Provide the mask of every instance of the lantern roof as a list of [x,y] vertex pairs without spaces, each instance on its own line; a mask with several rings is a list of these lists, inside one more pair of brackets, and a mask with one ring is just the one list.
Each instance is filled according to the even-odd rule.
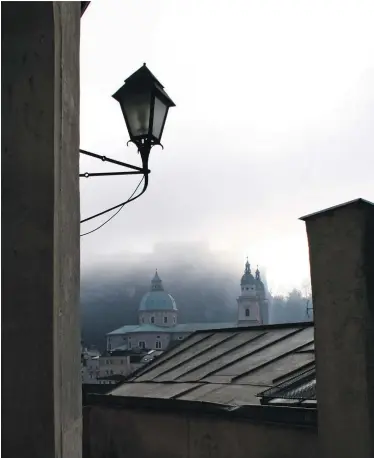
[[119,95],[123,90],[126,85],[134,85],[138,84],[142,86],[144,83],[149,84],[151,83],[154,84],[158,91],[166,100],[169,107],[174,107],[175,103],[170,99],[169,95],[165,92],[164,87],[148,68],[145,62],[142,67],[141,67],[131,75],[124,81],[125,83],[113,96],[117,101]]
[[145,62],[142,67],[141,67],[126,79],[125,82],[126,83],[132,82],[136,80],[147,80],[156,82],[161,88],[165,88],[164,87],[148,68]]

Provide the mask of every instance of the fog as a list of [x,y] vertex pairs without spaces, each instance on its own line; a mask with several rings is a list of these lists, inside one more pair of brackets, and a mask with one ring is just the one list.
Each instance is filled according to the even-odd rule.
[[[240,293],[240,281],[244,271],[244,259],[240,269],[236,268],[235,263],[228,252],[216,252],[211,250],[208,243],[161,243],[154,246],[153,250],[148,253],[126,252],[116,256],[102,257],[96,265],[92,265],[83,270],[81,291],[82,329],[82,336],[86,344],[99,346],[100,350],[105,348],[105,334],[126,324],[138,324],[138,308],[142,297],[150,288],[150,283],[156,268],[166,291],[174,296],[178,309],[178,322],[185,323],[218,322],[232,323],[237,321],[237,304],[236,299]],[[290,292],[289,297],[272,297],[267,284],[266,269],[259,266],[270,308],[269,318],[271,323],[306,321],[310,318],[306,312],[306,301],[310,294],[310,289]],[[253,272],[258,266],[252,265]]]
[[[374,201],[374,132],[372,125],[374,114],[374,2],[355,0],[280,1],[276,0],[219,2],[215,1],[135,0],[97,0],[91,3],[82,19],[81,46],[81,148],[137,165],[141,163],[134,147],[125,147],[128,137],[120,108],[111,96],[129,75],[145,62],[178,106],[170,110],[163,137],[164,151],[154,147],[150,161],[150,185],[144,196],[127,206],[101,230],[81,238],[83,280],[93,273],[126,279],[143,277],[145,286],[157,266],[166,284],[184,286],[184,274],[174,279],[172,261],[153,248],[160,243],[200,243],[209,247],[199,261],[188,262],[189,248],[182,250],[177,260],[191,276],[214,271],[220,281],[232,282],[231,301],[235,304],[235,291],[247,254],[251,263],[260,265],[273,294],[286,294],[309,278],[308,248],[304,224],[297,219],[306,214],[359,197]],[[81,178],[81,210],[82,218],[124,201],[138,184],[134,177]],[[81,158],[81,171],[119,170],[98,161]],[[104,217],[82,225],[82,233],[92,229],[104,221]]]

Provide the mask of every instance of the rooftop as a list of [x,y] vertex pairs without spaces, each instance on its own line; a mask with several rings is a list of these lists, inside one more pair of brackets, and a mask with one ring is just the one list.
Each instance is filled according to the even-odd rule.
[[299,218],[300,220],[305,221],[334,211],[341,208],[346,207],[357,205],[373,206],[374,204],[374,203],[364,199],[360,198],[337,205],[333,206],[329,208],[318,211]]
[[214,329],[197,331],[176,347],[166,352],[153,361],[130,376],[125,383],[113,390],[109,395],[119,397],[139,397],[202,402],[229,406],[260,405],[260,399],[257,395],[314,365],[314,327],[309,322],[300,324],[274,325],[239,328]]
[[278,385],[263,392],[258,395],[261,399],[261,403],[267,405],[283,405],[287,406],[291,405],[295,405],[303,407],[315,407],[317,402],[316,391],[316,369],[314,364],[310,368],[284,381]]
[[114,335],[118,335],[136,333],[144,332],[157,333],[192,333],[196,331],[226,328],[237,328],[237,323],[226,323],[216,322],[214,323],[189,323],[179,324],[170,327],[153,325],[151,324],[126,325],[111,332],[107,334],[107,336]]

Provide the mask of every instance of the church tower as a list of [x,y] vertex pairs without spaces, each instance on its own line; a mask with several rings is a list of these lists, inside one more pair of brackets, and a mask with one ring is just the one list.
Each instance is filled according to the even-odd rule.
[[252,275],[250,265],[247,258],[244,273],[241,279],[241,295],[237,298],[238,308],[238,325],[243,326],[247,325],[252,326],[256,325],[267,324],[267,302],[265,296],[265,288],[260,276],[260,272],[257,267],[255,274],[255,277]]

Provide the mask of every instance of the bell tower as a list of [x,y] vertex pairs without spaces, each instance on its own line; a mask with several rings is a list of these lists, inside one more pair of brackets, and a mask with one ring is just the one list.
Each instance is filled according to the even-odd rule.
[[261,288],[259,288],[261,282],[258,269],[255,271],[256,279],[252,274],[249,262],[247,257],[244,273],[241,279],[241,295],[237,298],[238,310],[238,326],[254,326],[263,324],[262,307],[264,300]]

